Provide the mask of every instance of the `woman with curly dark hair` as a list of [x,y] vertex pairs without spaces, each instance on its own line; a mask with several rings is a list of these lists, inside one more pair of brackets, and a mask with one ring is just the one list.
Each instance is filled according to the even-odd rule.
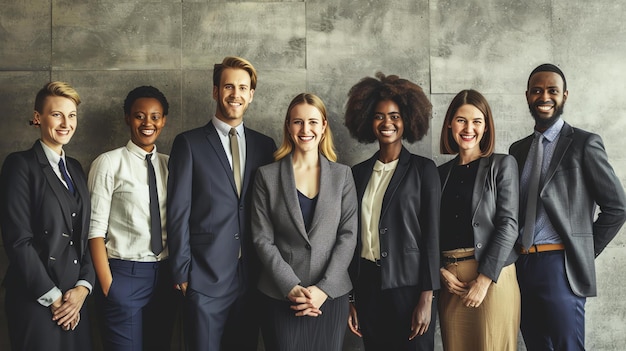
[[350,89],[345,116],[345,124],[353,137],[362,143],[378,142],[379,150],[369,159],[353,167],[359,206],[359,234],[350,272],[354,288],[348,323],[352,332],[363,337],[365,350],[433,350],[436,319],[436,311],[433,291],[439,289],[439,230],[440,182],[436,166],[432,160],[410,153],[402,144],[403,138],[410,143],[421,140],[428,130],[432,106],[422,89],[418,85],[394,75],[386,76],[378,72],[376,78],[366,77]]

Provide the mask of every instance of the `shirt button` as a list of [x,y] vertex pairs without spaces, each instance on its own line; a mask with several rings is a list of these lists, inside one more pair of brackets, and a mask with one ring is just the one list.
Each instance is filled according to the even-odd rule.
[[311,250],[311,248],[310,244],[307,243],[305,246],[305,247],[307,250]]
[[388,253],[387,255],[387,252],[383,251],[382,253],[381,251],[381,257],[383,257],[383,258],[387,257]]

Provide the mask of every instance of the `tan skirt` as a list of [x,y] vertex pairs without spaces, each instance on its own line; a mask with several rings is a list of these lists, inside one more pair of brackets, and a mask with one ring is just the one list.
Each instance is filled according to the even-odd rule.
[[[490,351],[494,350],[511,351],[517,351],[517,339],[520,326],[520,315],[521,303],[520,294],[514,263],[502,269],[497,283],[492,283],[481,305],[477,308],[466,307],[459,296],[451,293],[446,289],[441,289],[439,304],[440,325],[444,350],[449,351]],[[445,268],[457,277],[461,282],[468,282],[477,278],[478,262],[474,259],[447,264]],[[444,256],[461,258],[473,255],[473,249],[459,249],[443,252]]]

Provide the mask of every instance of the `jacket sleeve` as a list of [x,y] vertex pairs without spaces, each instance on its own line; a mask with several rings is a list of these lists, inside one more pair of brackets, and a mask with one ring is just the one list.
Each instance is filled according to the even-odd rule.
[[422,171],[422,178],[421,191],[422,195],[421,204],[422,204],[419,216],[419,221],[422,226],[421,230],[422,232],[423,243],[425,247],[421,250],[424,254],[421,257],[420,268],[421,266],[420,279],[420,291],[434,290],[438,290],[440,286],[439,270],[440,266],[440,253],[439,242],[441,187],[440,177],[437,168],[432,160],[427,160]]

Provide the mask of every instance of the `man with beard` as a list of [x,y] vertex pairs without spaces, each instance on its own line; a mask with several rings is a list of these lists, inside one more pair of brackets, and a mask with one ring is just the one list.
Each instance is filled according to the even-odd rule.
[[215,114],[205,126],[182,133],[175,138],[171,151],[169,166],[167,214],[168,241],[174,281],[185,296],[184,311],[184,326],[189,350],[217,351],[222,350],[244,351],[257,349],[259,330],[259,294],[256,288],[260,267],[251,239],[250,220],[251,185],[257,168],[273,161],[273,153],[276,149],[274,141],[269,137],[244,126],[242,117],[253,98],[257,80],[256,70],[247,60],[237,57],[226,57],[221,63],[214,66],[213,79],[213,98],[217,105]]
[[[619,231],[626,218],[626,196],[623,188],[609,163],[602,140],[598,135],[570,126],[561,117],[568,94],[566,80],[562,71],[553,64],[542,64],[533,70],[529,77],[526,94],[530,111],[535,121],[534,134],[512,144],[509,151],[517,159],[520,172],[520,206],[518,246],[521,254],[516,265],[522,300],[521,330],[528,350],[584,350],[584,322],[586,297],[596,296],[596,284],[594,260]],[[595,220],[596,203],[600,210]]]

